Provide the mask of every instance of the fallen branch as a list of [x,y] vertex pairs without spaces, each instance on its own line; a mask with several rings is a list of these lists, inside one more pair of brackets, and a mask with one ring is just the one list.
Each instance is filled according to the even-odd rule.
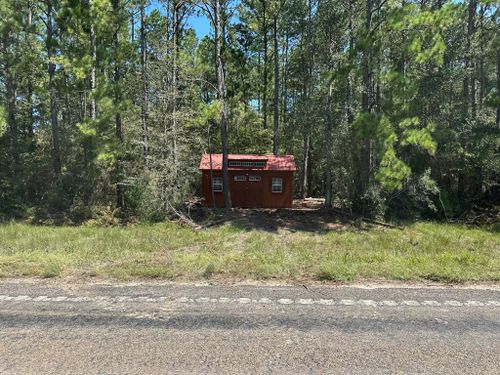
[[200,230],[204,228],[197,224],[192,220],[177,210],[169,203],[170,208],[174,214],[178,217],[180,222],[189,227],[195,230]]

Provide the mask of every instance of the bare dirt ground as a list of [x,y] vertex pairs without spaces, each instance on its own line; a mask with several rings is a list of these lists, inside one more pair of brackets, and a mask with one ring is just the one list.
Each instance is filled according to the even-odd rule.
[[304,199],[295,199],[293,200],[292,209],[304,209],[315,210],[322,209],[324,205],[324,199],[322,198],[308,198]]
[[249,209],[239,208],[234,208],[229,213],[222,210],[212,212],[204,207],[199,207],[190,213],[191,218],[198,224],[207,227],[213,227],[229,223],[235,226],[250,230],[262,230],[276,232],[283,230],[291,232],[303,231],[308,232],[324,232],[334,230],[344,230],[353,225],[353,219],[337,211],[327,210],[323,210],[324,200],[319,198],[294,199],[292,208],[286,209],[278,209],[256,208]]
[[[374,226],[378,226],[402,229],[399,225],[381,221],[372,220],[351,214],[341,210],[339,206],[329,210],[324,208],[324,198],[319,198],[293,199],[292,208],[273,209],[269,208],[234,208],[229,212],[221,209],[217,210],[212,210],[205,207],[198,201],[191,205],[191,209],[188,213],[188,218],[201,227],[214,227],[228,223],[250,230],[265,230],[274,232],[284,230],[291,232],[301,231],[322,233],[334,230],[345,230],[354,226],[359,229],[366,229]],[[497,225],[500,221],[500,207],[496,207],[488,209],[477,209],[466,216],[459,218],[445,220],[449,223],[460,223],[473,226],[490,225]]]

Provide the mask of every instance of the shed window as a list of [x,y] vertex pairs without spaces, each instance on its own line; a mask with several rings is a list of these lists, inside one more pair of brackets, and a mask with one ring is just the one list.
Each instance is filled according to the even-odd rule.
[[241,182],[245,182],[246,180],[246,176],[244,175],[236,175],[238,176],[234,176],[234,181]]
[[212,191],[215,192],[222,192],[223,190],[223,178],[221,177],[213,177],[212,184]]
[[272,178],[272,193],[282,193],[283,189],[283,179],[281,178]]
[[249,176],[249,181],[252,182],[260,182],[261,180],[261,176]]
[[229,167],[249,167],[260,168],[264,168],[266,163],[265,161],[229,161]]

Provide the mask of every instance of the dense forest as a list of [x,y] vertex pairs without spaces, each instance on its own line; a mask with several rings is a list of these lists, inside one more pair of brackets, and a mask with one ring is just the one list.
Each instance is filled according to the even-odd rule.
[[[295,180],[296,196],[324,197],[327,208],[333,205],[370,217],[458,218],[479,207],[491,207],[500,204],[500,16],[498,2],[487,0],[241,0],[0,0],[0,219],[63,216],[78,223],[107,211],[119,219],[161,220],[199,194],[198,163],[203,152],[294,154],[298,168]],[[189,21],[195,17],[205,17],[211,24],[212,32],[199,40]]]

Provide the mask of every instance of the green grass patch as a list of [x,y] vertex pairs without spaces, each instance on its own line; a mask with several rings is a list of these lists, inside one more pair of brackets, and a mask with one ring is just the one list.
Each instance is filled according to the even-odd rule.
[[177,279],[204,279],[229,277],[243,279],[315,279],[345,281],[359,279],[427,280],[447,282],[482,281],[500,281],[500,233],[489,228],[470,228],[462,225],[419,223],[408,226],[403,230],[374,227],[366,229],[351,228],[323,233],[251,230],[229,225],[202,231],[195,231],[170,223],[109,228],[32,226],[19,223],[0,224],[0,277],[25,277],[29,276],[50,277],[77,275],[112,277],[117,279],[148,278]]

